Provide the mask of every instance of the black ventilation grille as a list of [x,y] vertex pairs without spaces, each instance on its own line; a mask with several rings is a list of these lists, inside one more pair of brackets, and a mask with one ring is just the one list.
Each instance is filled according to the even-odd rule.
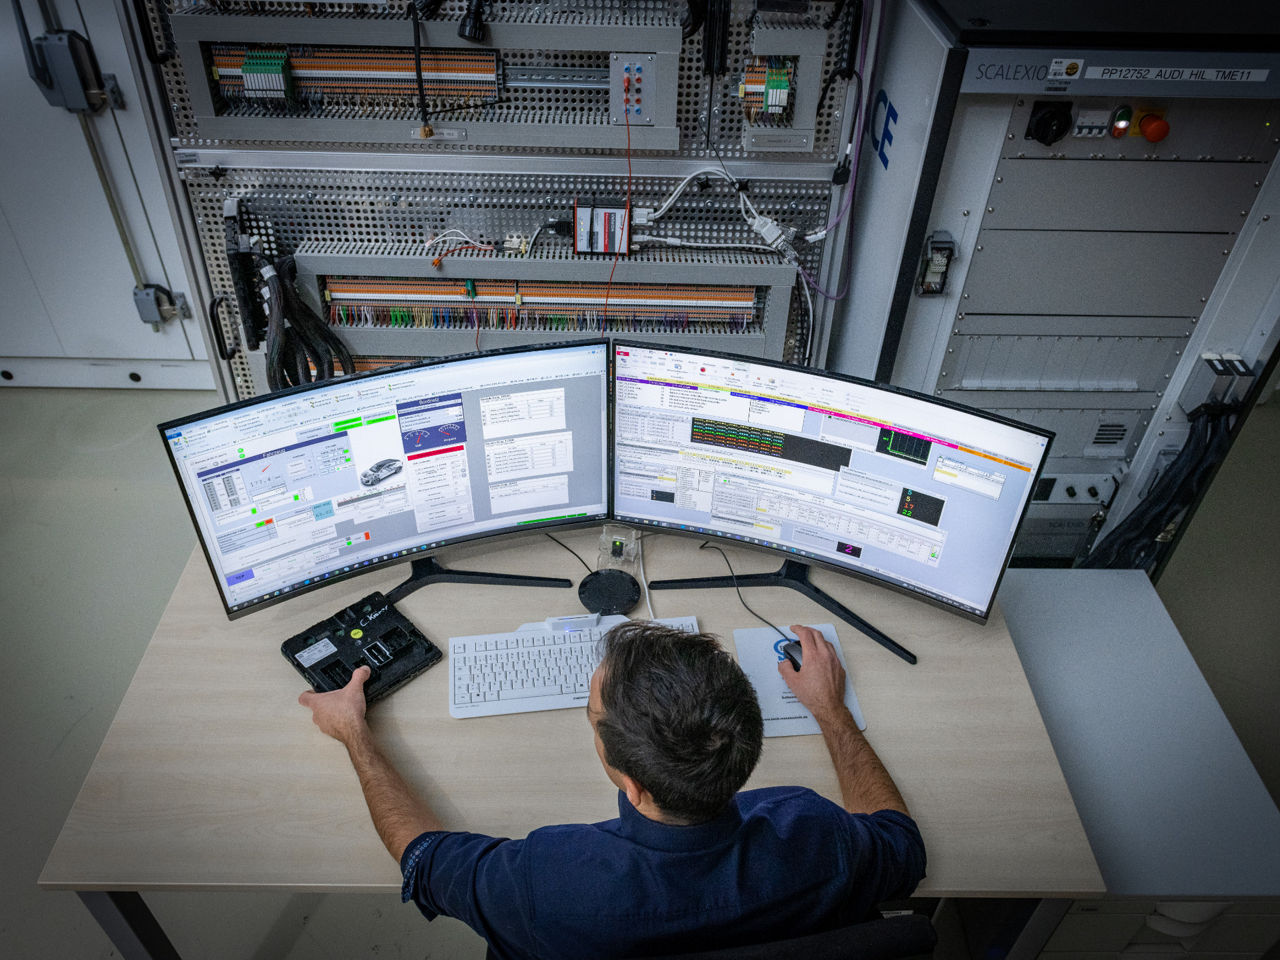
[[1095,445],[1114,445],[1123,442],[1129,430],[1125,424],[1107,423],[1101,423],[1098,427],[1092,442]]

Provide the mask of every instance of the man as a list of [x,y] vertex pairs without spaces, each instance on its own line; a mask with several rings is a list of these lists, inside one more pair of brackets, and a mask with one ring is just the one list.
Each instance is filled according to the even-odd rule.
[[865,920],[877,902],[909,896],[924,873],[924,846],[899,791],[843,704],[845,676],[833,647],[810,627],[792,626],[802,647],[802,669],[778,664],[789,687],[817,719],[837,773],[844,809],[803,787],[782,787],[740,792],[760,756],[763,724],[750,681],[715,638],[633,621],[607,634],[602,662],[592,678],[587,714],[606,775],[619,789],[619,819],[601,823],[544,827],[517,841],[447,830],[378,750],[365,719],[362,667],[343,690],[299,697],[321,730],[346,745],[379,835],[404,873],[403,899],[413,900],[429,920],[441,913],[459,918],[483,936],[497,958],[595,958],[664,955],[790,938]]

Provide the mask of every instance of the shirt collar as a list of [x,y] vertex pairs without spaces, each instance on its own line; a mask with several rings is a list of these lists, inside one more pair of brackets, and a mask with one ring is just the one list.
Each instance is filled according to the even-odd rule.
[[669,825],[652,820],[639,813],[622,792],[618,792],[618,803],[620,818],[619,834],[646,847],[672,852],[691,851],[711,848],[730,840],[742,824],[742,818],[736,802],[731,802],[723,813],[709,821],[694,825]]

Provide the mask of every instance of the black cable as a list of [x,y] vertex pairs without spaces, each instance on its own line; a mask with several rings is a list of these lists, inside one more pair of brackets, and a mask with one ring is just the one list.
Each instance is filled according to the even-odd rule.
[[574,550],[562,541],[549,533],[543,534],[570,553],[582,563],[589,573],[594,571],[592,567]]
[[686,41],[692,38],[702,28],[706,18],[707,0],[687,0],[686,11],[681,21],[682,39]]
[[426,128],[430,126],[429,120],[432,116],[437,118],[463,111],[501,105],[510,102],[496,98],[492,100],[474,104],[459,104],[428,111],[422,62],[422,39],[425,29],[422,24],[422,17],[432,15],[440,3],[428,4],[426,14],[421,13],[417,2],[410,0],[409,7],[413,27],[414,39],[413,45],[417,98],[421,127]]
[[793,640],[773,623],[760,615],[748,605],[742,595],[736,579],[736,575],[726,554],[720,547],[712,544],[708,541],[704,541],[698,549],[710,548],[719,552],[726,563],[739,599],[745,609],[759,620],[776,631],[782,639]]
[[296,292],[297,269],[295,260],[291,255],[277,260],[276,269],[281,274],[287,314],[291,326],[297,330],[315,358],[315,366],[320,375],[317,379],[328,379],[334,375],[334,359],[340,364],[345,375],[355,371],[354,361],[345,344]]
[[1154,569],[1170,547],[1172,537],[1167,534],[1184,519],[1186,511],[1195,503],[1203,486],[1226,454],[1230,441],[1232,421],[1241,408],[1238,403],[1226,404],[1214,400],[1194,410],[1188,416],[1190,427],[1188,437],[1179,453],[1152,485],[1140,502],[1078,565],[1085,569]]
[[413,27],[414,40],[413,45],[418,104],[419,106],[422,128],[429,127],[422,63],[421,25],[418,7],[416,3],[411,0],[409,5]]
[[269,389],[273,391],[283,389],[289,385],[284,372],[285,342],[284,327],[283,298],[278,275],[269,264],[260,271],[260,276],[266,288],[267,316],[266,351],[266,373]]
[[336,359],[345,374],[354,372],[354,362],[348,349],[298,295],[296,289],[296,264],[292,256],[279,257],[274,264],[255,251],[254,258],[262,263],[258,272],[266,289],[267,331],[265,339],[268,387],[273,391],[329,379],[334,376]]
[[846,0],[835,0],[832,11],[827,20],[823,25],[823,30],[830,30],[840,18],[846,6]]

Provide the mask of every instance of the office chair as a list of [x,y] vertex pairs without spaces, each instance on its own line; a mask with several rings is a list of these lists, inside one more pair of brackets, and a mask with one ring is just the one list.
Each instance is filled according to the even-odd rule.
[[651,958],[645,960],[904,960],[930,957],[937,940],[937,935],[928,916],[910,914],[877,919],[820,933],[762,944]]

